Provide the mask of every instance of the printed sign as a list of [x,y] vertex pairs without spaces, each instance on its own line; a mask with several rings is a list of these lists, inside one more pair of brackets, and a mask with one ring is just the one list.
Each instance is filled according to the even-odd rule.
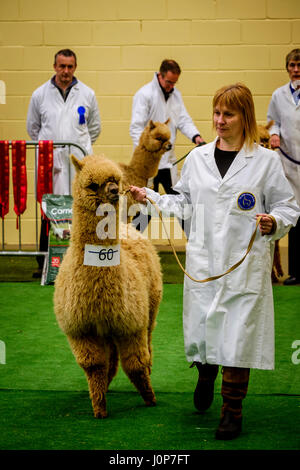
[[50,224],[48,239],[48,255],[46,258],[45,269],[43,270],[42,281],[42,285],[53,284],[55,280],[70,241],[72,221],[72,204],[73,200],[72,196],[64,195],[44,194],[42,200],[42,209]]
[[0,364],[6,364],[6,349],[5,344],[4,342],[0,340]]
[[56,256],[52,256],[51,261],[51,266],[53,267],[57,267],[57,269],[60,265],[60,257]]
[[93,245],[85,244],[84,261],[83,265],[92,266],[102,267],[115,266],[120,265],[120,244],[113,245],[109,246],[101,245]]

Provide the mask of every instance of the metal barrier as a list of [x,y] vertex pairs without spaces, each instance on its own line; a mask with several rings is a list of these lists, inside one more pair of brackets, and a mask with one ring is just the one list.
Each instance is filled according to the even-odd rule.
[[[19,232],[18,249],[16,250],[5,250],[5,218],[2,219],[2,249],[0,249],[0,256],[11,256],[18,255],[27,256],[42,255],[44,256],[48,254],[45,252],[39,251],[39,232],[38,228],[39,216],[38,204],[36,196],[37,179],[38,165],[38,153],[39,141],[25,141],[26,145],[26,149],[33,148],[35,149],[34,181],[35,195],[35,250],[23,250],[22,237],[21,215],[17,216],[18,220],[18,228]],[[53,148],[63,147],[68,147],[70,152],[70,147],[76,147],[82,152],[83,156],[87,155],[87,150],[75,142],[61,141],[53,141]],[[69,178],[69,192],[71,195],[71,182]],[[9,148],[12,144],[12,141],[9,141]],[[70,170],[69,173],[70,176]]]

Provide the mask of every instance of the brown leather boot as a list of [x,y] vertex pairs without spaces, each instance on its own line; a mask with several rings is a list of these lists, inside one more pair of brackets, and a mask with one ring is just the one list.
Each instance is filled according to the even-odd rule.
[[216,439],[228,440],[236,438],[241,433],[242,427],[242,400],[246,397],[248,386],[250,369],[245,368],[223,367],[223,376],[221,392],[223,399],[223,405],[221,411],[221,418],[219,426],[216,432]]
[[214,396],[214,383],[218,373],[218,365],[207,364],[203,364],[199,362],[193,362],[192,367],[196,366],[198,370],[199,376],[196,388],[194,392],[194,404],[197,409],[202,412],[206,410],[211,406]]

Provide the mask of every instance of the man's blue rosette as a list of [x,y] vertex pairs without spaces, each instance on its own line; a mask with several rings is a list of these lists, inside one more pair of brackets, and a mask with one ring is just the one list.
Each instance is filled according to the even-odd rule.
[[77,110],[79,114],[79,124],[85,124],[85,107],[81,106],[79,106]]

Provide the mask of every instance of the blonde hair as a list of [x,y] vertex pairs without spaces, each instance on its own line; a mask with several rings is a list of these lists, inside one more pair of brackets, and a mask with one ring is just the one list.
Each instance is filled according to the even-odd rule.
[[243,128],[243,142],[247,147],[252,148],[255,142],[259,142],[258,130],[256,121],[254,104],[252,94],[248,87],[241,83],[231,84],[233,85],[224,86],[215,93],[213,100],[213,113],[216,106],[226,107],[228,109],[237,111],[241,116]]

